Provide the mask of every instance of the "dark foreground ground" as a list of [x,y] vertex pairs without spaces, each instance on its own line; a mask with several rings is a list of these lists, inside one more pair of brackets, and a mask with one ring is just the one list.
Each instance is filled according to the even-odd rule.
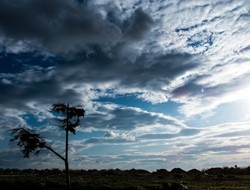
[[[191,190],[250,190],[250,167],[246,168],[212,168],[202,171],[196,170],[184,171],[178,168],[173,169],[171,172],[164,169],[161,169],[154,172],[150,172],[143,170],[125,170],[123,171],[118,169],[112,170],[82,170],[70,171],[71,181],[71,185],[70,189],[81,190],[97,190],[101,189],[108,190],[152,190],[150,189],[159,190],[182,190],[186,189]],[[12,170],[8,169],[6,170],[0,169],[0,190],[19,190],[24,189],[45,190],[58,190],[65,189],[65,179],[63,171],[57,169],[49,170]]]

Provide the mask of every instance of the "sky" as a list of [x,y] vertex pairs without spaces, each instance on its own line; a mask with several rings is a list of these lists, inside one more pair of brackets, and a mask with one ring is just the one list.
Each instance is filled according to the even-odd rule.
[[81,126],[77,127],[76,135],[71,134],[69,151],[70,169],[129,169],[134,168],[152,171],[163,168],[170,170],[178,167],[188,170],[193,168],[202,169],[212,167],[235,166],[244,167],[250,165],[250,26],[250,4],[248,0],[106,0],[21,0],[0,0],[0,168],[35,168],[39,169],[50,168],[64,168],[64,163],[53,154],[45,150],[36,156],[25,159],[16,145],[9,142],[11,128],[26,126],[41,134],[51,145],[57,151],[64,155],[64,131],[60,130],[53,121],[54,116],[51,110],[52,104],[61,102],[73,105],[82,105],[87,114],[81,121]]

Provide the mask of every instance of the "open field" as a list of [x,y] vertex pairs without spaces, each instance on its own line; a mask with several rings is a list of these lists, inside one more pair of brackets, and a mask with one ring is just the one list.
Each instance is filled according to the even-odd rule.
[[[250,189],[250,169],[248,168],[243,169],[229,168],[212,168],[205,171],[191,170],[187,172],[180,169],[174,169],[170,172],[163,169],[154,172],[150,172],[143,170],[118,170],[120,169],[112,170],[79,170],[70,172],[71,180],[71,189],[76,189],[89,190],[96,189],[94,190],[103,189],[110,190],[114,189],[123,190],[152,190],[150,189],[159,190],[180,190],[184,189],[195,190],[246,190]],[[57,169],[51,170],[0,170],[0,190],[21,189],[50,189],[56,190],[65,189],[65,180],[63,172]]]

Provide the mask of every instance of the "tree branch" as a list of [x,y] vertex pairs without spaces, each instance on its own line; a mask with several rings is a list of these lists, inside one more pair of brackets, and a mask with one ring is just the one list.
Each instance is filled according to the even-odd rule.
[[61,158],[65,163],[66,159],[54,150],[50,147],[46,145],[44,145],[44,148],[46,148],[52,152],[60,158]]

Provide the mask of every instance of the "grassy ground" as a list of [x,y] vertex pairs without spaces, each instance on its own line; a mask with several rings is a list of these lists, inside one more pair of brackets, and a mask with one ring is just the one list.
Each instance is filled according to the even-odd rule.
[[[191,190],[250,190],[250,175],[237,175],[215,174],[198,173],[194,174],[182,173],[183,174],[161,173],[152,173],[132,171],[125,172],[121,171],[106,171],[84,172],[71,172],[71,189],[86,189],[90,190],[95,189],[104,189],[133,190],[131,189],[140,190],[148,190],[153,189],[164,190],[182,190],[184,186]],[[52,189],[56,190],[65,189],[65,180],[63,174],[55,174],[34,173],[30,174],[24,174],[18,175],[14,174],[0,175],[0,190],[17,189],[33,189],[37,190],[42,189]]]

